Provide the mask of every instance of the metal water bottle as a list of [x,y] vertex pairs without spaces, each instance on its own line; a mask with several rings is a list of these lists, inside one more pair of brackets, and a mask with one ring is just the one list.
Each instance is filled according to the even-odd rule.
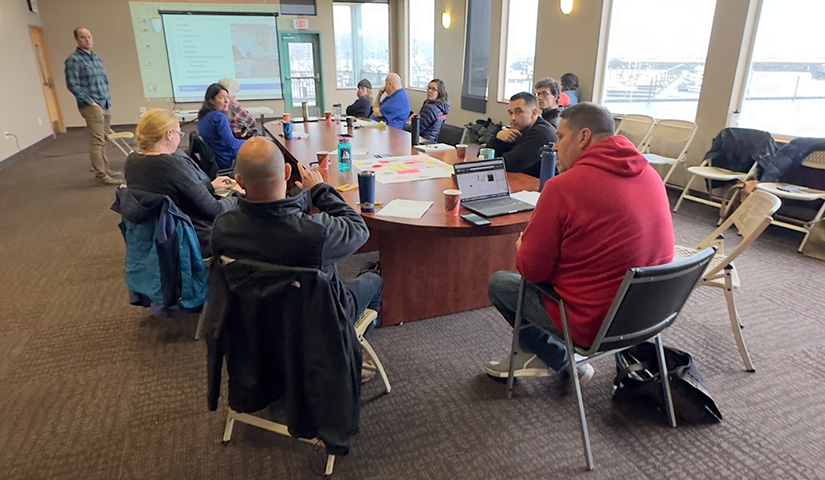
[[301,106],[302,110],[302,115],[304,123],[308,122],[309,117],[308,110],[308,103],[306,102],[302,102]]
[[540,176],[539,191],[542,191],[546,181],[555,175],[556,167],[556,153],[553,151],[554,143],[551,142],[543,146],[540,151],[541,164],[540,165]]
[[352,167],[352,157],[351,145],[348,139],[344,137],[339,138],[338,151],[338,166],[339,172],[350,171]]
[[411,144],[413,147],[419,145],[420,141],[420,118],[418,114],[414,114],[411,119]]

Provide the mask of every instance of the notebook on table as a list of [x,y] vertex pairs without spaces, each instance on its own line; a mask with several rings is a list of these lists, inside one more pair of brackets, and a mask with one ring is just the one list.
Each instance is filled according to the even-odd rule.
[[495,158],[482,160],[458,163],[454,164],[457,188],[461,191],[461,205],[474,212],[486,217],[491,217],[533,210],[534,206],[510,196],[507,174],[503,158]]

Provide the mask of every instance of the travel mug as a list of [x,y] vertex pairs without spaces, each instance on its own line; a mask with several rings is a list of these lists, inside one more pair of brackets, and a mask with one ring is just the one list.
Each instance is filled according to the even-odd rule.
[[374,171],[368,170],[358,172],[359,199],[362,212],[374,212],[375,196],[375,175]]
[[543,146],[540,151],[540,156],[541,160],[540,167],[540,176],[539,191],[541,192],[547,180],[554,177],[556,169],[556,153],[552,151],[555,144],[551,142]]

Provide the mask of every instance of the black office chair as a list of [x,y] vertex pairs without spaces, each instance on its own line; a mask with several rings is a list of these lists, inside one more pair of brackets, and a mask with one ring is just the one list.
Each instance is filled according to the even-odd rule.
[[[588,347],[576,346],[570,337],[566,314],[565,301],[548,285],[534,285],[541,293],[558,302],[563,330],[564,342],[570,356],[568,371],[576,396],[580,418],[582,441],[588,470],[594,469],[577,367],[616,353],[653,338],[657,347],[660,371],[667,372],[661,340],[661,332],[673,323],[714,255],[714,249],[709,247],[688,258],[664,265],[629,269],[621,284],[592,345]],[[518,300],[511,352],[512,359],[519,349],[519,332],[526,320],[521,317],[526,282],[522,281]],[[675,428],[676,422],[669,382],[662,382],[670,425]],[[510,368],[507,383],[507,399],[511,396],[513,382],[514,362],[510,362]],[[575,353],[584,358],[577,361]]]
[[209,177],[212,180],[221,175],[233,176],[234,162],[233,160],[233,166],[227,169],[219,169],[214,153],[210,146],[199,136],[198,132],[195,130],[190,133],[190,141],[187,153]]
[[436,143],[442,143],[454,146],[458,144],[464,144],[467,134],[467,128],[455,126],[443,123],[436,139]]

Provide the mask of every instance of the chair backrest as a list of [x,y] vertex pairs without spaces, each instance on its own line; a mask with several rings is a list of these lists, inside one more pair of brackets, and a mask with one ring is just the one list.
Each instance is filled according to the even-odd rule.
[[212,180],[216,179],[218,172],[218,165],[213,151],[209,145],[201,138],[195,129],[190,135],[190,141],[187,153]]
[[825,150],[819,150],[817,151],[811,152],[808,156],[803,159],[801,165],[806,167],[818,169],[825,169]]
[[437,143],[442,143],[454,146],[458,144],[463,144],[465,141],[467,133],[466,127],[459,127],[444,123],[442,125],[436,140]]
[[600,329],[592,345],[587,354],[627,347],[641,342],[656,335],[674,322],[714,254],[714,248],[706,248],[689,258],[658,266],[632,268],[628,270]]
[[647,139],[655,124],[655,120],[651,117],[646,115],[628,114],[623,117],[616,129],[615,134],[624,136],[630,140],[640,150]]
[[729,252],[725,251],[725,256],[723,260],[715,263],[705,274],[705,278],[711,278],[726,267],[754,241],[767,227],[773,220],[772,215],[781,207],[781,200],[773,194],[759,190],[756,190],[748,195],[745,201],[712,233],[701,242],[698,248],[703,248],[718,245],[720,236],[733,225],[743,237],[734,250]]
[[697,131],[697,125],[693,122],[681,120],[659,120],[653,127],[641,150],[645,153],[650,153],[669,158],[679,159],[683,159]]

